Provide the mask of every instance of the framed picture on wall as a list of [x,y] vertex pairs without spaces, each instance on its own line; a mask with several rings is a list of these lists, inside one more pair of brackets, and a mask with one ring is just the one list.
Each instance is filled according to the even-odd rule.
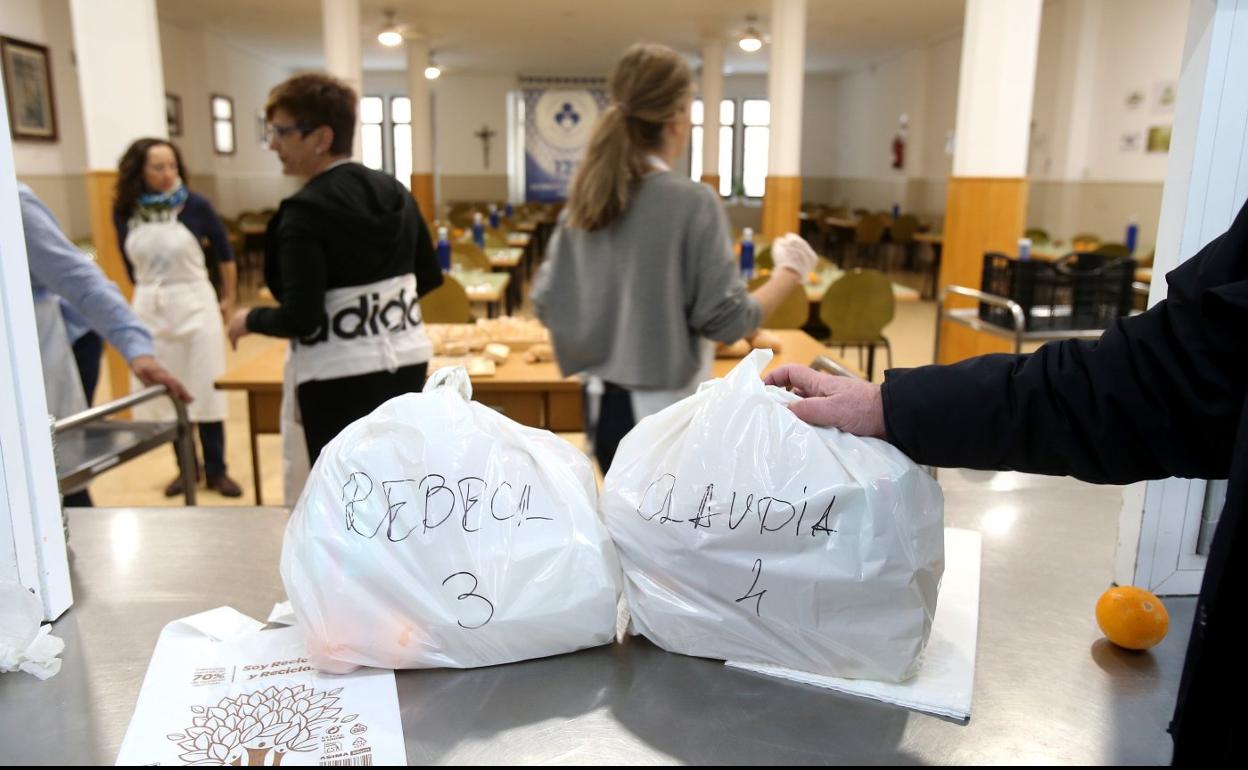
[[1168,125],[1150,127],[1148,131],[1146,148],[1148,153],[1165,153],[1169,151],[1171,139],[1171,125]]
[[174,94],[166,93],[165,97],[168,132],[170,137],[181,137],[183,130],[182,105],[180,97]]
[[4,81],[12,137],[16,140],[26,140],[56,142],[58,137],[50,59],[48,48],[42,45],[0,36],[0,59],[3,63]]

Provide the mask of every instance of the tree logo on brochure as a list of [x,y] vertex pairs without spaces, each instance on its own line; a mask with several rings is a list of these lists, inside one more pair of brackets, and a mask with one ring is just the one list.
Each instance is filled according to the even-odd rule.
[[335,735],[342,730],[338,726],[356,721],[358,714],[339,717],[341,709],[335,707],[342,687],[323,692],[301,685],[293,687],[273,687],[222,699],[215,706],[192,706],[192,724],[182,732],[165,736],[185,750],[179,758],[190,765],[279,766],[288,752],[312,752],[320,746],[323,730]]

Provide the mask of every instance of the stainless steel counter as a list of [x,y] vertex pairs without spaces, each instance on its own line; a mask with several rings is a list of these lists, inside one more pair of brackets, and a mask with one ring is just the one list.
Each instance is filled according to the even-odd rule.
[[[642,639],[553,658],[476,670],[399,671],[398,687],[410,763],[429,763],[891,763],[1168,763],[1171,743],[1164,730],[1173,706],[1194,600],[1169,599],[1173,630],[1161,646],[1146,654],[1125,653],[1101,641],[1092,614],[1095,599],[1108,584],[1120,497],[1115,489],[1020,475],[941,471],[949,524],[982,530],[985,538],[977,678],[972,722],[966,726],[663,652]],[[113,764],[158,634],[167,621],[225,604],[262,619],[283,594],[277,568],[285,511],[265,508],[72,509],[70,525],[75,604],[53,629],[67,644],[62,672],[44,683],[22,673],[0,675],[0,762],[7,764]]]

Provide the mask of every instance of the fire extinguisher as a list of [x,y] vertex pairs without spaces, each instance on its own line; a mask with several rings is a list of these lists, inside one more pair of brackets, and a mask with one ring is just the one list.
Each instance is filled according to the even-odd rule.
[[904,163],[906,142],[905,137],[899,133],[894,138],[892,144],[892,153],[893,157],[892,164],[892,168],[897,169],[904,169]]

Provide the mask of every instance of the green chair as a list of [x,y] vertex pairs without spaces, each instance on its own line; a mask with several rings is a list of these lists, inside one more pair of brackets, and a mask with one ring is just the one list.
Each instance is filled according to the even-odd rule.
[[774,270],[775,268],[771,253],[771,246],[767,245],[757,251],[755,257],[755,270],[763,269]]
[[1046,230],[1039,228],[1029,228],[1024,233],[1024,237],[1028,238],[1034,245],[1039,245],[1048,244],[1051,239],[1049,234]]
[[879,215],[866,214],[860,218],[855,229],[852,247],[852,262],[850,266],[858,266],[864,264],[874,267],[878,262],[880,248],[886,228],[885,219]]
[[900,250],[903,260],[903,266],[908,270],[913,268],[914,259],[915,235],[918,231],[920,224],[918,218],[912,214],[905,214],[898,217],[889,228],[891,243]]
[[[799,285],[790,293],[773,313],[763,319],[760,328],[775,329],[799,329],[807,322],[809,315],[809,302],[803,286]],[[753,291],[767,282],[770,277],[756,277],[749,282],[749,290]]]
[[1131,256],[1131,252],[1125,244],[1119,243],[1104,243],[1097,246],[1091,253],[1112,257],[1120,257],[1125,258]]
[[891,283],[885,275],[877,271],[857,269],[845,274],[831,285],[820,304],[820,317],[830,330],[830,335],[825,341],[826,345],[839,347],[843,353],[845,347],[858,347],[860,369],[862,369],[862,353],[864,348],[869,350],[866,368],[868,379],[873,379],[875,347],[885,346],[890,369],[892,365],[890,341],[883,335],[883,330],[895,317],[895,299]]
[[422,297],[419,301],[423,320],[427,323],[467,323],[472,322],[471,303],[461,283],[451,275],[445,275],[442,285]]

